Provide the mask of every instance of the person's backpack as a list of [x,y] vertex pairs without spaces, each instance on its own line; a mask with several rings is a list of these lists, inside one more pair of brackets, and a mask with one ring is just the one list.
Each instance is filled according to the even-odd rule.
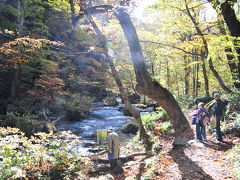
[[197,117],[196,116],[192,116],[192,120],[190,121],[192,121],[192,125],[195,125],[197,120]]

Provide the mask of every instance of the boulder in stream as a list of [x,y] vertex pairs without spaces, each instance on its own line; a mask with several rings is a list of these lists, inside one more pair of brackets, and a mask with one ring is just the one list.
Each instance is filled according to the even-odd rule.
[[129,123],[127,124],[123,127],[121,131],[125,133],[129,133],[136,134],[138,130],[138,125],[135,123]]
[[119,105],[119,103],[114,96],[110,96],[106,97],[103,101],[103,104],[106,106],[115,106]]
[[128,116],[132,116],[131,112],[127,109],[125,108],[123,108],[123,111],[124,115]]
[[131,104],[136,104],[140,103],[141,98],[140,97],[138,94],[130,94],[128,97],[129,100]]

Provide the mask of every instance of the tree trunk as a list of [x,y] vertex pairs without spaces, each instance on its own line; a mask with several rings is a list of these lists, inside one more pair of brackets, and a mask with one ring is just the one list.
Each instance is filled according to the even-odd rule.
[[135,94],[137,94],[134,84],[133,75],[131,71],[130,74],[131,84],[132,90],[133,90]]
[[[176,82],[177,92],[177,97],[181,96],[180,95],[179,81]],[[176,70],[175,75],[176,80],[178,77],[178,72]],[[180,79],[180,81],[181,81],[181,80]]]
[[[240,21],[237,19],[235,11],[232,7],[232,4],[231,6],[232,1],[228,0],[225,1],[225,2],[221,4],[221,11],[224,19],[230,32],[231,36],[236,37],[236,38],[240,37]],[[234,40],[233,43],[235,47],[235,49],[238,55],[238,61],[237,65],[238,69],[238,76],[240,76],[240,55],[239,40]]]
[[[201,86],[199,80],[199,63],[197,63],[196,66],[196,95],[195,93],[196,97],[198,96],[198,92]],[[199,62],[199,57],[200,56],[196,55],[196,61]],[[196,48],[195,51],[196,52],[197,52]]]
[[128,98],[128,96],[124,89],[123,85],[119,77],[114,64],[110,56],[108,55],[107,50],[105,46],[105,38],[95,23],[92,19],[90,15],[89,14],[88,18],[94,29],[98,37],[99,41],[101,45],[104,50],[106,57],[106,59],[111,69],[112,74],[115,80],[121,94],[121,96],[125,105],[125,107],[137,121],[139,126],[140,134],[140,136],[143,140],[145,145],[146,151],[151,151],[153,143],[150,139],[150,137],[147,133],[142,122],[141,118],[140,111],[136,110],[131,104]]
[[13,75],[11,83],[11,98],[12,102],[14,102],[17,96],[18,83],[19,79],[18,80],[19,76],[19,69],[13,69],[13,74],[11,75]]
[[185,95],[189,95],[189,79],[190,73],[189,64],[188,60],[186,56],[184,56],[184,57],[185,68],[184,66],[185,73],[184,79],[185,83],[185,89],[184,93]]
[[192,72],[193,76],[192,83],[193,81],[193,93],[192,93],[194,98],[198,96],[198,88],[199,84],[198,79],[198,74],[199,68],[198,59],[197,50],[195,49],[192,50],[193,54],[192,59],[193,62],[197,62],[198,63],[194,64]]
[[[210,96],[209,89],[209,83],[206,67],[205,61],[205,57],[203,56],[201,56],[202,63],[202,67],[204,79],[205,85],[205,92],[207,96]],[[198,25],[191,13],[187,4],[186,0],[185,0],[185,4],[187,12],[188,15],[194,25],[195,28],[197,32],[202,38],[202,40],[205,46],[206,46],[207,42],[206,41],[199,27],[198,26]],[[201,55],[203,55],[202,52]],[[206,48],[208,47],[204,47]]]
[[219,83],[223,90],[227,93],[232,93],[232,89],[231,91],[225,84],[222,79],[219,75],[217,71],[215,69],[213,65],[212,59],[210,56],[209,61],[209,66],[211,70],[217,79]]
[[230,48],[225,48],[226,56],[227,56],[228,64],[231,74],[233,81],[234,86],[236,89],[240,89],[240,77],[237,64],[234,61],[236,57],[233,54],[233,50]]
[[[233,55],[233,51],[231,47],[227,47],[226,49],[225,47],[226,57],[227,55],[228,64],[232,77],[234,86],[236,89],[240,89],[240,73],[238,69],[238,65],[235,62],[235,58],[237,58]],[[223,35],[227,35],[227,33],[221,21],[223,20],[223,18],[222,14],[218,13],[220,12],[216,10],[216,11],[218,14],[218,22],[217,24],[221,34]]]
[[237,37],[239,37],[240,35],[240,21],[237,19],[236,14],[231,4],[233,2],[229,0],[226,0],[225,2],[221,4],[221,11],[224,19],[230,32],[232,36]]
[[[187,4],[186,0],[185,0],[185,4],[188,16],[189,16],[197,32],[201,37],[204,45],[205,51],[205,52],[201,54],[205,54],[206,55],[201,57],[203,63],[202,65],[204,77],[205,85],[206,96],[210,96],[209,91],[209,83],[206,68],[205,62],[205,58],[207,58],[209,54],[208,45],[206,40],[202,32],[198,26],[198,25],[191,13]],[[232,91],[227,87],[218,73],[215,69],[213,65],[212,58],[209,58],[209,67],[212,72],[219,83],[219,84],[224,91],[228,93],[232,93]]]
[[19,0],[17,0],[17,8],[19,12],[17,19],[18,23],[17,21],[18,26],[18,30],[20,33],[21,35],[23,28],[24,20],[23,16],[21,12],[22,7],[21,6],[21,1]]
[[170,72],[169,65],[167,57],[165,60],[166,70],[166,85],[167,89],[171,89],[170,84]]
[[204,52],[200,53],[203,54],[201,56],[202,66],[202,70],[204,78],[205,88],[205,90],[206,96],[210,96],[209,89],[209,82],[207,73],[205,61],[205,57]]
[[69,0],[69,2],[71,10],[71,15],[72,25],[74,28],[75,24],[75,16],[76,18],[75,5],[74,0]]
[[150,137],[147,133],[142,122],[141,116],[139,111],[134,108],[129,101],[127,94],[125,91],[121,81],[119,77],[115,67],[111,59],[111,57],[107,56],[107,58],[106,58],[110,66],[112,74],[117,84],[125,105],[125,107],[137,121],[139,125],[140,135],[141,139],[143,139],[144,143],[146,146],[146,151],[151,151],[153,143],[151,142]]
[[132,59],[134,66],[137,82],[138,83],[136,87],[137,91],[149,97],[157,102],[161,106],[165,109],[169,116],[171,122],[173,126],[175,133],[175,137],[174,144],[185,144],[194,137],[193,131],[192,130],[178,103],[173,96],[167,89],[162,87],[159,83],[152,80],[147,70],[138,37],[134,26],[131,20],[129,15],[124,8],[118,8],[115,13],[116,16],[119,21],[128,42]]

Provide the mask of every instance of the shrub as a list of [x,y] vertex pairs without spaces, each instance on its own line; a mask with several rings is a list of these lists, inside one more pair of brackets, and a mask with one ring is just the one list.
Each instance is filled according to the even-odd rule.
[[85,118],[89,115],[89,111],[92,103],[92,99],[89,97],[83,97],[77,94],[73,94],[75,95],[71,95],[63,104],[64,109],[65,113],[65,119],[67,120],[76,121]]
[[125,125],[121,130],[121,131],[125,133],[129,133],[136,134],[138,131],[138,125],[135,123],[129,123]]
[[33,124],[32,123],[32,121],[36,121],[37,117],[36,115],[31,114],[21,115],[17,113],[11,112],[10,111],[7,115],[8,118],[14,123],[16,128],[18,128],[28,136],[34,135],[33,134],[33,127],[30,125],[29,127],[29,124]]
[[49,121],[39,121],[37,115],[29,114],[21,115],[17,113],[10,112],[9,114],[8,112],[7,119],[12,122],[9,124],[13,124],[14,127],[19,128],[23,133],[24,131],[25,135],[29,137],[35,133],[40,132],[47,132],[45,133],[55,132],[56,130],[55,126]]
[[158,107],[156,112],[150,112],[152,113],[142,115],[141,117],[143,121],[143,122],[147,129],[152,130],[155,123],[156,122],[161,119],[163,121],[165,121],[167,118],[168,117],[166,111],[160,107]]
[[221,128],[223,132],[223,134],[231,134],[235,136],[240,137],[240,118],[236,118],[231,120],[225,120],[222,124],[221,126],[223,127]]
[[240,95],[237,93],[233,93],[235,94],[229,94],[225,95],[226,97],[224,98],[228,99],[229,102],[228,107],[227,109],[228,113],[236,112],[240,112]]
[[19,129],[13,128],[0,128],[0,136],[1,140],[0,145],[0,170],[0,179],[27,179],[31,177],[30,179],[64,179],[71,176],[73,179],[77,178],[84,179],[83,175],[87,173],[88,167],[87,169],[88,162],[85,158],[81,157],[77,152],[73,150],[80,142],[79,137],[76,136],[69,132],[64,131],[56,134],[52,134],[40,133],[36,134],[39,138],[34,137],[28,138],[24,136]]
[[238,142],[239,143],[235,145],[228,153],[228,154],[227,158],[232,162],[234,167],[232,171],[232,175],[237,179],[240,179],[240,155],[239,157],[240,149],[240,143]]
[[161,130],[166,131],[170,129],[171,125],[170,121],[166,121],[168,122],[164,122],[158,127],[156,127],[156,129],[160,129]]

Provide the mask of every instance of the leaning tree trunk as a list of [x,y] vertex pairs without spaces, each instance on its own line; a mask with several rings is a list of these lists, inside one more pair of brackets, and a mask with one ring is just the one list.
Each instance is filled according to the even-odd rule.
[[175,133],[175,137],[174,144],[186,144],[188,140],[192,139],[194,136],[193,132],[177,101],[176,101],[174,97],[166,88],[162,87],[159,83],[152,80],[147,70],[138,37],[134,26],[131,20],[129,15],[124,8],[118,8],[115,13],[116,16],[119,21],[128,42],[136,76],[137,82],[138,83],[136,87],[137,91],[144,95],[145,95],[154,100],[161,106],[165,109],[169,117],[174,129]]
[[142,122],[141,116],[139,111],[133,107],[129,101],[127,94],[125,91],[121,81],[119,77],[115,67],[112,61],[111,57],[107,56],[107,60],[109,65],[110,65],[111,71],[121,94],[123,101],[125,105],[125,107],[137,121],[139,125],[140,135],[141,139],[143,139],[146,149],[146,151],[151,151],[153,143],[150,139],[150,137],[147,133]]
[[[199,27],[197,23],[191,13],[187,4],[187,1],[185,0],[185,4],[187,12],[187,13],[193,24],[197,32],[201,37],[204,45],[205,51],[203,54],[205,54],[205,56],[202,56],[202,62],[203,62],[202,66],[204,75],[205,83],[205,87],[207,95],[207,96],[211,95],[209,93],[209,86],[205,64],[205,60],[204,62],[205,57],[208,57],[209,54],[208,45],[203,33],[202,32]],[[232,91],[227,87],[218,73],[215,69],[213,65],[212,59],[210,56],[209,61],[209,67],[215,77],[219,83],[219,84],[224,91],[228,93],[232,93]]]
[[145,146],[147,152],[151,151],[152,149],[153,142],[150,140],[150,136],[147,133],[142,122],[140,111],[136,110],[131,104],[128,98],[128,96],[118,75],[118,73],[113,62],[111,57],[108,54],[107,49],[105,45],[105,37],[100,30],[89,14],[88,17],[88,18],[96,33],[98,37],[98,39],[101,45],[104,50],[104,54],[106,55],[106,59],[111,69],[112,74],[118,87],[123,101],[125,105],[125,107],[137,121],[138,123],[140,134],[141,139],[143,139]]

